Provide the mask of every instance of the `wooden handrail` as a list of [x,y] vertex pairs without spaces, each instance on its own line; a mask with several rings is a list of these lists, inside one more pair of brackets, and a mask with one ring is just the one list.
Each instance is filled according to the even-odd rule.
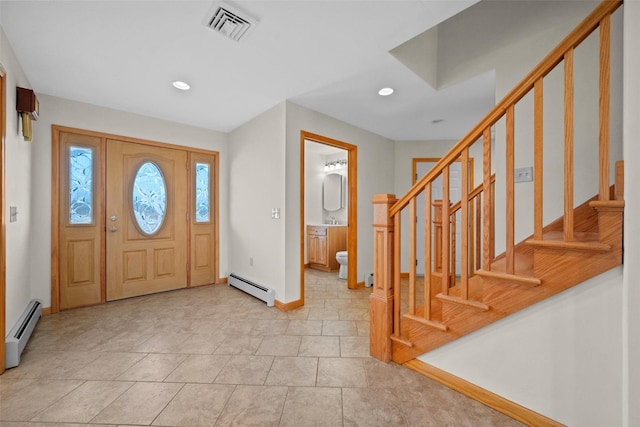
[[606,0],[601,3],[553,50],[510,92],[464,137],[443,157],[439,160],[433,168],[411,187],[409,191],[391,208],[390,215],[394,215],[405,207],[411,199],[416,197],[423,190],[426,183],[434,180],[443,171],[444,167],[448,166],[458,159],[465,148],[469,147],[481,137],[486,129],[494,125],[505,114],[508,107],[513,105],[528,93],[534,86],[535,82],[544,77],[557,65],[564,59],[565,53],[579,45],[600,24],[601,20],[616,10],[624,2],[620,0]]

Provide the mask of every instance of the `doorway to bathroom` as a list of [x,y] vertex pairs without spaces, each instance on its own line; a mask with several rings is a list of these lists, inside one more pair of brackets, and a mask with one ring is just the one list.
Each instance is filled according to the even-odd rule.
[[[301,187],[300,266],[301,299],[304,304],[305,269],[314,268],[319,270],[335,272],[336,276],[343,275],[345,283],[350,290],[363,286],[357,280],[357,146],[308,132],[301,131]],[[336,257],[337,252],[341,261],[346,257],[346,262],[340,275],[340,263]]]

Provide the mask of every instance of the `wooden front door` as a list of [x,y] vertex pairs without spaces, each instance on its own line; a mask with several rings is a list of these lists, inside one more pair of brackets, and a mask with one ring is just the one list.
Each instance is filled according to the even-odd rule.
[[52,312],[103,303],[107,301],[187,287],[216,283],[218,275],[218,204],[217,189],[218,154],[213,152],[75,129],[54,126],[53,157],[52,217],[54,226],[52,236]]
[[187,210],[187,152],[179,150],[107,139],[106,197],[106,300],[112,300],[187,287],[187,253],[188,249]]

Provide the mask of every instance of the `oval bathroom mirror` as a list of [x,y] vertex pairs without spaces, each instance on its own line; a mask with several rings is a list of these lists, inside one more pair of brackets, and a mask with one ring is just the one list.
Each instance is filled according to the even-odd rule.
[[326,211],[335,211],[343,208],[342,199],[343,201],[342,192],[343,175],[332,173],[327,175],[326,175],[323,181],[323,206]]

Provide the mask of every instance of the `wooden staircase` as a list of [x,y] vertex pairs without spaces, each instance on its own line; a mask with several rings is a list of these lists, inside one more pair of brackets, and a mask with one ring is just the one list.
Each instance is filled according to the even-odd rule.
[[[622,263],[623,202],[622,161],[613,163],[609,157],[609,84],[610,16],[623,2],[615,0],[605,0],[468,134],[400,199],[388,193],[374,196],[374,291],[371,297],[371,355],[381,360],[403,363],[583,282]],[[596,146],[599,156],[597,195],[586,202],[574,207],[573,94],[573,50],[590,34],[597,30],[600,34],[599,119],[600,131]],[[563,166],[564,212],[561,218],[543,226],[543,80],[559,64],[564,65],[564,162]],[[514,118],[515,105],[530,92],[534,101],[534,201],[533,236],[515,243],[516,225],[520,225],[515,215]],[[492,129],[501,120],[506,130],[506,176],[496,178],[492,169]],[[482,185],[470,189],[470,149],[475,144],[480,144],[482,155]],[[504,184],[505,235],[496,236],[496,180]],[[462,164],[460,201],[451,201],[449,166],[457,160]],[[417,196],[424,193],[424,236],[416,233],[418,215]],[[442,177],[442,200],[432,201],[434,181]],[[403,251],[408,246],[409,273],[405,275],[400,272]],[[424,277],[418,276],[414,259],[424,264]],[[421,261],[416,258],[418,244],[423,245],[425,257]],[[495,255],[496,240],[505,245],[503,254]],[[408,228],[408,241],[402,239],[403,220]],[[610,186],[610,168],[615,168],[615,184]],[[461,237],[457,239],[455,230],[459,226]]]
[[[417,317],[406,314],[402,315],[400,337],[393,349],[392,359],[398,363],[402,363],[518,311],[583,282],[622,263],[622,202],[615,200],[611,201],[606,211],[592,207],[592,200],[575,209],[575,217],[586,231],[574,232],[574,241],[567,243],[562,241],[561,231],[556,230],[562,218],[544,228],[542,240],[527,239],[515,246],[515,257],[514,274],[506,273],[506,258],[504,253],[492,261],[490,270],[477,270],[476,275],[469,278],[469,299],[473,304],[461,304],[461,285],[455,284],[449,290],[450,300],[439,293],[435,295],[441,302],[441,314],[437,320],[448,327],[445,331],[431,327],[425,327],[420,316],[423,312],[419,306]],[[596,231],[601,227],[609,232],[601,234]]]

